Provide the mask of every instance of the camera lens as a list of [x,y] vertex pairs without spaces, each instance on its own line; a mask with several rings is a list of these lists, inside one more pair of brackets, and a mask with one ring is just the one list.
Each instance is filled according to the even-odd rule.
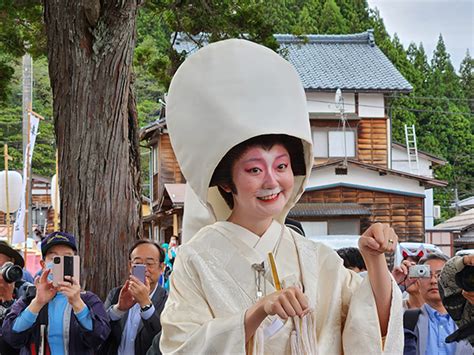
[[17,265],[9,265],[3,269],[3,273],[2,276],[6,283],[13,283],[19,281],[23,276],[23,272],[21,268]]
[[474,266],[468,265],[466,266],[465,266],[463,270],[459,272],[455,275],[456,284],[465,291],[472,292],[474,291]]
[[60,264],[60,257],[54,257],[53,261],[55,265],[56,264]]

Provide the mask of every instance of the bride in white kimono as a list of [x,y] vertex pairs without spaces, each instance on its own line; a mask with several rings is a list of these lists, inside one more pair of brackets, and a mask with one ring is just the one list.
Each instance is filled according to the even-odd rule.
[[[167,122],[172,145],[187,183],[183,236],[189,240],[180,247],[171,278],[169,297],[161,317],[162,330],[160,347],[163,354],[343,354],[400,354],[403,350],[402,308],[400,291],[387,269],[384,252],[392,252],[398,240],[392,229],[382,224],[374,224],[359,238],[359,247],[367,265],[368,277],[364,279],[343,267],[342,261],[334,251],[322,244],[310,241],[285,226],[285,217],[303,192],[313,166],[312,142],[305,94],[297,73],[291,65],[271,50],[244,40],[227,40],[208,45],[189,57],[178,70],[171,84],[167,101]],[[267,256],[270,251],[274,257],[277,275],[273,275]]]

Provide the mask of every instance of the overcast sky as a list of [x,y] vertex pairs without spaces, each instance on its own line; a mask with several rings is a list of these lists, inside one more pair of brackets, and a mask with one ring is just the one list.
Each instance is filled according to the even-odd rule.
[[454,67],[458,72],[461,61],[465,56],[468,47],[472,58],[474,55],[474,0],[368,0],[370,8],[378,8],[383,19],[386,29],[391,36],[396,33],[406,49],[411,42],[422,43],[430,61],[437,42],[440,33],[441,33]]

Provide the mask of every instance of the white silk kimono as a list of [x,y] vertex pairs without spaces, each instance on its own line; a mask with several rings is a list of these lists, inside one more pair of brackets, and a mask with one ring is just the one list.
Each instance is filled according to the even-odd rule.
[[[268,317],[257,330],[252,353],[284,354],[295,353],[295,344],[308,338],[317,345],[312,354],[402,354],[403,339],[401,293],[392,281],[392,301],[387,335],[383,346],[375,303],[369,280],[345,269],[339,256],[326,246],[312,242],[283,227],[286,215],[302,195],[313,168],[312,132],[310,127],[305,92],[297,72],[292,65],[270,49],[245,40],[230,39],[207,45],[190,56],[179,68],[172,80],[167,97],[166,118],[173,150],[188,184],[186,192],[183,225],[183,243],[175,262],[170,285],[170,294],[161,317],[162,329],[160,347],[163,354],[242,354],[246,352],[244,318],[246,310],[256,302],[257,296],[256,272],[251,265],[264,261],[269,250],[275,255],[277,270],[283,286],[301,285],[313,311],[301,322],[293,320],[283,322],[277,317]],[[211,180],[215,169],[233,147],[254,137],[277,134],[290,136],[301,141],[306,169],[305,174],[295,176],[293,191],[286,204],[264,235],[260,237],[241,227],[226,221],[231,212]],[[263,291],[269,294],[275,291],[267,266]],[[303,324],[311,325],[306,330],[294,335]]]
[[[383,346],[374,298],[368,278],[363,279],[355,273],[344,268],[341,260],[335,252],[322,244],[312,242],[274,221],[265,234],[260,237],[237,225],[227,222],[219,222],[204,228],[188,243],[180,247],[180,253],[176,260],[170,284],[171,289],[169,297],[161,317],[162,329],[160,349],[165,354],[246,354],[244,322],[245,311],[256,302],[257,291],[254,271],[251,265],[262,262],[269,251],[274,253],[278,272],[283,285],[287,287],[300,282],[313,310],[311,314],[316,325],[317,350],[319,354],[401,354],[403,350],[402,309],[400,291],[392,280],[393,293],[388,330]],[[294,324],[290,319],[284,324],[275,317],[268,317],[261,325],[263,332],[263,348],[265,354],[290,354],[290,334]],[[270,275],[267,271],[266,294],[275,292]]]

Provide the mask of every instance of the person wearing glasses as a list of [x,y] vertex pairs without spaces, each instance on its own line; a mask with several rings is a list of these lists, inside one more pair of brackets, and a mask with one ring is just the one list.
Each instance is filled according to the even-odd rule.
[[[130,275],[123,286],[112,289],[109,293],[105,303],[106,309],[111,321],[111,333],[101,353],[106,354],[116,354],[137,355],[145,354],[150,347],[154,338],[161,330],[160,316],[167,298],[167,292],[160,286],[158,281],[163,270],[165,255],[164,250],[155,242],[143,239],[136,242],[129,251],[129,261]],[[139,279],[139,275],[132,271],[136,266],[143,268],[143,264],[145,268],[145,282]]]
[[405,311],[404,320],[405,345],[404,350],[404,354],[422,355],[427,354],[473,354],[474,350],[468,342],[464,340],[457,342],[448,343],[444,340],[458,328],[455,323],[448,313],[442,302],[439,290],[438,284],[441,273],[444,266],[449,259],[446,255],[437,253],[432,253],[421,259],[417,264],[430,266],[430,277],[420,278],[417,281],[420,293],[426,303],[419,309],[412,309]]

